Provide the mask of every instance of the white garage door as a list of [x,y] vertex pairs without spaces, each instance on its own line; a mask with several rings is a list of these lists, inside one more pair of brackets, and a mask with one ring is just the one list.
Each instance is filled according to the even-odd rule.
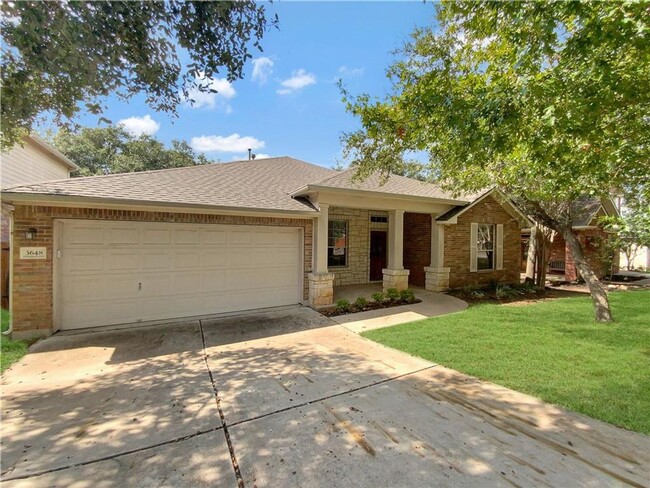
[[71,329],[218,313],[299,303],[302,294],[301,231],[297,228],[227,225],[204,225],[132,222],[62,221],[58,267],[57,300],[58,304],[57,315],[60,329]]

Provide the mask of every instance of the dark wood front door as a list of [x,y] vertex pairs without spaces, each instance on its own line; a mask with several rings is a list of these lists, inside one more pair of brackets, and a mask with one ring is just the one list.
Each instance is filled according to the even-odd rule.
[[381,281],[383,278],[383,274],[382,270],[387,266],[387,232],[383,231],[370,231],[370,275],[369,277],[370,281]]

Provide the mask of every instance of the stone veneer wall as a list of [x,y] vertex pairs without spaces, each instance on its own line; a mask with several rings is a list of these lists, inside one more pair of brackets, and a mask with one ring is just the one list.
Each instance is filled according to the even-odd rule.
[[[307,274],[311,272],[312,264],[313,221],[309,219],[234,216],[165,212],[156,212],[104,209],[74,208],[39,206],[16,206],[14,213],[14,234],[13,316],[14,330],[17,336],[38,335],[47,335],[51,333],[53,324],[53,219],[86,219],[205,224],[229,224],[271,226],[302,227],[304,234],[304,282],[303,298],[308,299],[308,286]],[[19,260],[19,250],[20,246],[42,246],[47,248],[47,260]],[[34,228],[38,231],[36,237],[30,241],[25,238],[25,232],[30,228]]]
[[370,215],[385,216],[389,214],[384,211],[378,211],[337,207],[329,207],[329,220],[344,220],[348,222],[348,254],[347,265],[343,267],[330,267],[329,272],[335,274],[334,286],[361,284],[369,283],[370,239],[370,230],[388,230],[388,223],[370,223]]
[[[450,267],[449,288],[459,288],[470,286],[486,285],[492,280],[507,283],[518,283],[520,279],[520,253],[521,229],[517,222],[491,195],[483,200],[457,218],[459,223],[445,226],[444,253],[444,267]],[[470,272],[470,226],[473,222],[477,223],[504,224],[503,239],[503,270],[494,270]]]

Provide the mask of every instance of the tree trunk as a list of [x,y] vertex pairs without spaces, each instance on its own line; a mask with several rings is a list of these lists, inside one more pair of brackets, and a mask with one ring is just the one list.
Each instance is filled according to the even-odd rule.
[[526,271],[525,282],[535,283],[536,267],[537,243],[537,226],[533,226],[530,230],[530,235],[527,256]]
[[548,239],[545,231],[538,227],[537,232],[537,242],[538,246],[537,253],[537,281],[536,283],[539,290],[545,290],[546,284],[547,269],[548,265],[549,249],[550,248]]
[[603,285],[597,277],[587,262],[584,256],[581,244],[570,227],[562,229],[562,234],[573,255],[577,269],[582,277],[585,281],[589,289],[594,307],[595,315],[595,319],[600,322],[611,322],[612,318],[607,293]]

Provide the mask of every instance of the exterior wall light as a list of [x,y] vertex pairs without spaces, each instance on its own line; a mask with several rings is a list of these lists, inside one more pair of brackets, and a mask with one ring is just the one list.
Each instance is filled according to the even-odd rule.
[[25,235],[26,239],[30,240],[34,239],[37,233],[37,229],[35,228],[30,228],[26,231]]

